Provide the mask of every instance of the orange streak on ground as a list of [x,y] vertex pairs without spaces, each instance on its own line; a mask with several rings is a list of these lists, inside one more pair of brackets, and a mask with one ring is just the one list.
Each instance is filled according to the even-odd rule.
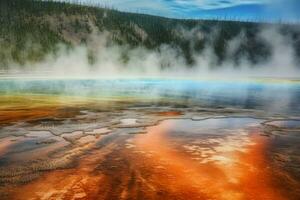
[[239,155],[240,162],[248,165],[251,167],[246,167],[238,166],[233,170],[239,171],[242,173],[239,179],[239,184],[242,190],[244,191],[246,199],[266,199],[275,200],[286,199],[282,193],[280,192],[281,188],[278,188],[273,184],[272,179],[273,174],[272,173],[271,168],[266,159],[267,139],[256,134],[251,138],[255,142],[255,146],[251,147],[248,152],[244,155]]
[[168,130],[168,125],[155,127],[150,128],[148,134],[142,136],[138,136],[135,143],[140,150],[154,152],[152,158],[148,161],[156,164],[160,163],[169,162],[167,166],[166,171],[174,177],[174,181],[167,181],[157,176],[158,182],[163,182],[163,187],[171,187],[173,191],[180,194],[188,192],[188,199],[220,199],[225,200],[254,199],[264,199],[281,200],[286,199],[278,192],[280,188],[273,187],[271,180],[271,175],[267,168],[267,164],[264,156],[266,144],[266,141],[259,136],[255,136],[251,138],[256,144],[249,147],[247,153],[234,152],[224,155],[236,160],[236,164],[225,164],[211,163],[200,164],[192,160],[188,157],[177,151],[171,148],[171,145],[168,141],[166,134]]
[[[64,200],[75,199],[99,199],[99,191],[106,186],[101,184],[104,178],[101,174],[94,175],[93,172],[97,166],[100,161],[98,160],[103,160],[103,156],[110,152],[114,145],[111,145],[106,148],[98,151],[95,151],[88,156],[81,158],[79,163],[77,167],[70,169],[56,170],[45,174],[38,179],[32,182],[21,187],[15,188],[13,194],[9,199],[14,199],[19,200],[28,199],[41,200],[39,199],[49,200],[66,199]],[[89,145],[89,147],[92,148],[93,144]]]
[[152,152],[153,157],[152,155],[151,159],[147,160],[149,166],[160,166],[167,167],[166,172],[172,177],[171,181],[162,177],[154,177],[156,180],[153,181],[162,186],[166,190],[171,191],[174,193],[181,193],[187,195],[189,195],[189,199],[206,199],[206,195],[195,187],[197,182],[197,177],[193,176],[187,176],[186,171],[189,171],[190,175],[194,175],[190,173],[195,170],[191,161],[182,157],[172,150],[165,138],[164,135],[169,128],[166,126],[151,127],[146,135],[137,136],[135,143],[137,147],[140,151],[145,151]]
[[[144,199],[187,199],[191,200],[195,199],[204,200],[208,199],[225,200],[264,199],[262,200],[284,200],[285,198],[281,195],[280,188],[276,188],[272,181],[272,174],[269,170],[265,156],[267,144],[266,140],[254,133],[250,138],[255,144],[247,147],[248,151],[244,152],[234,151],[229,153],[227,152],[221,155],[236,161],[234,164],[222,164],[215,162],[199,163],[183,152],[179,149],[175,149],[173,143],[168,137],[168,131],[172,124],[164,123],[147,129],[149,133],[141,135],[137,135],[133,137],[134,149],[129,149],[123,148],[124,139],[117,140],[102,148],[93,150],[87,155],[80,157],[78,166],[72,169],[58,170],[47,173],[40,178],[21,187],[13,188],[14,192],[14,199],[111,199],[141,199],[141,195]],[[103,169],[99,168],[102,162]],[[135,155],[135,151],[140,153]]]

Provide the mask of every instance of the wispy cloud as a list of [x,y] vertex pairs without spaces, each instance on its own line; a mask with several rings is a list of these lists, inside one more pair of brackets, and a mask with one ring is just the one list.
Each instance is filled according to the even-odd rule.
[[218,9],[225,8],[242,5],[261,4],[267,3],[268,0],[187,0],[189,1],[183,0],[173,0],[173,3],[176,5],[184,7],[196,7],[200,9],[206,10],[213,9]]
[[98,0],[100,1],[95,1],[93,2],[99,3],[103,5],[111,6],[119,9],[131,11],[140,11],[159,12],[163,12],[167,14],[169,14],[171,11],[166,4],[165,0],[150,0],[152,1],[146,0],[138,0],[140,1],[132,0]]
[[[300,7],[300,0],[79,0],[82,2],[89,4],[98,4],[118,9],[123,11],[136,12],[163,16],[175,18],[220,18],[227,16],[237,18],[241,20],[245,19],[249,20],[254,19],[264,19],[275,20],[282,19],[295,20],[299,21],[300,17],[300,12],[298,11]],[[55,0],[58,1],[66,1],[64,0]]]

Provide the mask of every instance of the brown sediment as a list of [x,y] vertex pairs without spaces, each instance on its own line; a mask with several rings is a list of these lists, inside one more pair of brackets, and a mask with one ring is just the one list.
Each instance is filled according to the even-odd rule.
[[69,97],[65,97],[42,95],[2,95],[0,99],[0,111],[1,109],[0,118],[0,126],[2,126],[11,123],[15,123],[21,121],[31,121],[33,122],[45,118],[49,119],[58,118],[64,118],[73,117],[79,113],[81,106],[86,105],[89,101],[85,99],[81,99]]
[[183,113],[179,111],[165,111],[161,112],[157,112],[151,113],[158,116],[161,116],[170,117],[183,115]]
[[24,108],[6,109],[2,110],[0,116],[0,126],[3,126],[11,123],[24,122],[28,122],[34,124],[34,123],[38,123],[41,121],[50,121],[52,120],[54,122],[59,123],[59,119],[69,118],[79,114],[79,109],[75,109],[69,108],[70,109],[63,108],[57,105],[57,106],[52,105],[50,106],[35,107],[29,108]]
[[39,109],[17,110],[7,110],[1,111],[0,118],[0,124],[6,124],[23,120],[32,120],[41,118],[46,117],[53,116],[56,112],[55,108],[37,108]]

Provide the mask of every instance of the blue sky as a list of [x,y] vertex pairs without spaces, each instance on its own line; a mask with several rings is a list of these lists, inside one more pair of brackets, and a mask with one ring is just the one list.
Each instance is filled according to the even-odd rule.
[[82,2],[93,3],[97,3],[101,5],[116,8],[120,10],[133,12],[137,12],[176,18],[220,18],[246,20],[271,20],[275,21],[279,20],[300,21],[300,0],[81,0]]

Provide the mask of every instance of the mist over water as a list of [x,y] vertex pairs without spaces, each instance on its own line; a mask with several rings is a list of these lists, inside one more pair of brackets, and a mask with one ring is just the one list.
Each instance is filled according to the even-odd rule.
[[284,113],[297,114],[300,110],[299,102],[300,96],[300,84],[284,83],[274,83],[247,81],[224,81],[208,80],[204,81],[194,80],[146,79],[126,79],[104,80],[73,80],[67,79],[63,80],[59,79],[55,80],[22,80],[1,80],[0,93],[3,95],[21,95],[25,94],[36,95],[54,95],[63,97],[66,96],[72,96],[84,98],[105,99],[116,99],[124,100],[132,98],[150,102],[154,104],[164,101],[184,103],[186,105],[195,105],[203,107],[226,107],[263,110],[278,113]]

